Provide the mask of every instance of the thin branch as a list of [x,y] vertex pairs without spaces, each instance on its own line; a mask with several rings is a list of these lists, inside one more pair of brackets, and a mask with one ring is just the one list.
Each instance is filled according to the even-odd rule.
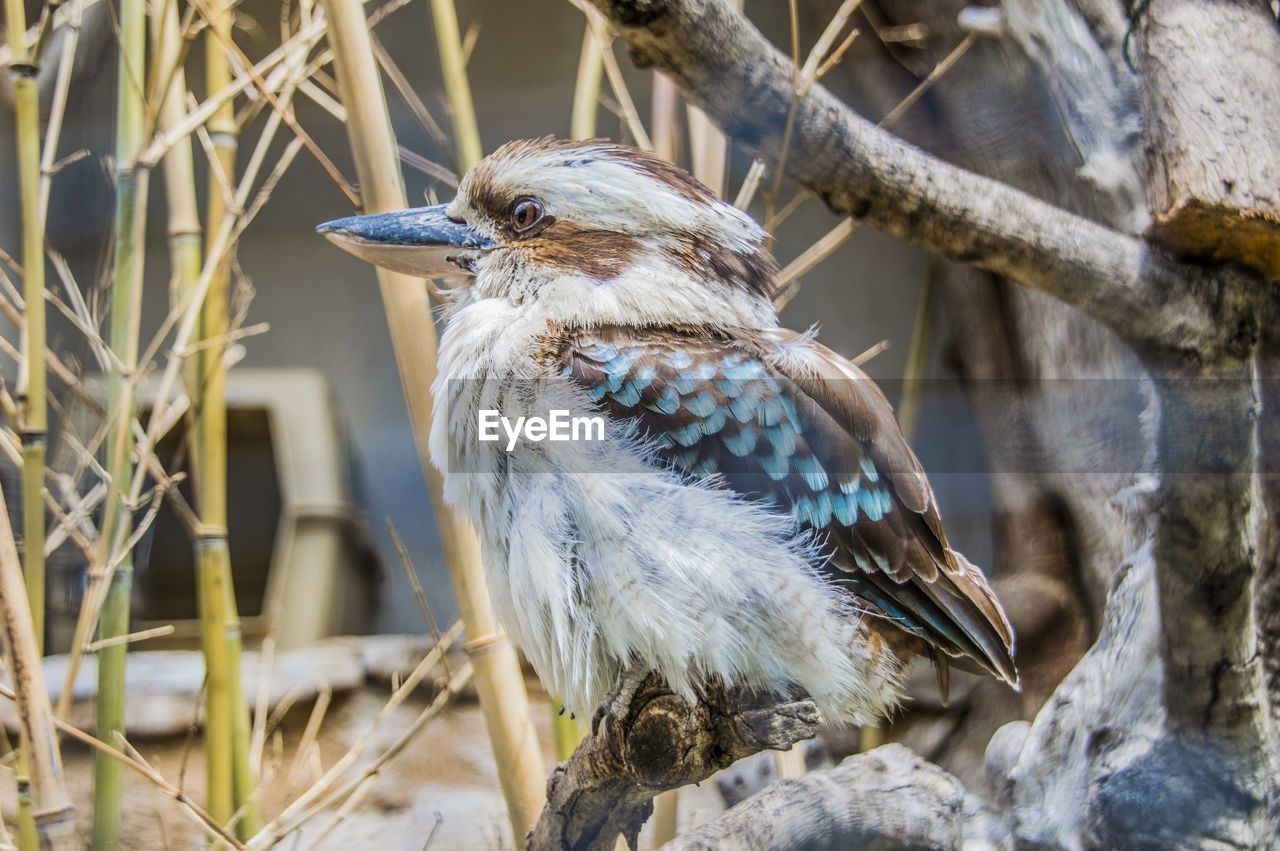
[[947,56],[937,64],[931,72],[878,123],[878,127],[890,127],[935,84],[974,44],[976,37],[973,33],[969,33]]
[[[382,45],[379,39],[371,31],[371,41],[375,57],[383,71],[419,123],[440,149],[448,155],[455,169],[457,164],[452,144],[444,130],[436,121],[407,78]],[[453,186],[457,186],[457,176],[452,175]]]
[[[253,84],[284,122],[303,143],[316,159],[328,175],[351,202],[354,207],[359,207],[360,201],[359,195],[334,164],[296,120],[291,111],[270,89],[261,75],[247,57],[234,42],[217,28],[210,28],[226,50],[242,62]],[[202,0],[192,0],[192,4],[207,22],[211,22],[214,16]]]
[[115,646],[121,644],[132,644],[153,638],[166,636],[176,632],[176,627],[171,624],[99,640],[92,642],[85,648],[86,652],[92,653],[107,647]]
[[814,243],[799,256],[788,264],[779,274],[777,289],[774,295],[774,303],[777,310],[782,310],[795,294],[799,278],[829,257],[835,251],[853,234],[857,227],[857,222],[850,217],[842,220],[825,235]]

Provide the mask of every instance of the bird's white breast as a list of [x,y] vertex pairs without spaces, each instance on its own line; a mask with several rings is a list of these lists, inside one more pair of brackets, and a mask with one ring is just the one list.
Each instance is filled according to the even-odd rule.
[[706,482],[691,484],[657,461],[629,425],[610,421],[604,442],[526,443],[508,454],[504,442],[478,441],[479,410],[493,408],[512,419],[565,406],[580,414],[593,409],[585,393],[533,357],[548,324],[535,302],[516,305],[503,298],[480,298],[454,309],[442,337],[431,443],[432,460],[445,474],[445,499],[468,515],[479,529],[490,590],[499,619],[548,685],[574,713],[591,714],[623,668],[634,666],[660,671],[675,689],[691,697],[705,677],[780,691],[797,685],[809,692],[829,719],[866,723],[893,701],[898,662],[865,642],[865,626],[844,595],[819,576],[816,553],[790,520]]

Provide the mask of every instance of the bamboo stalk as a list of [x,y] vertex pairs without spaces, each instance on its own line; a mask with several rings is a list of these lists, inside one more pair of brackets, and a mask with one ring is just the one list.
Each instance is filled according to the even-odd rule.
[[[193,455],[201,530],[196,543],[203,645],[210,675],[207,689],[206,758],[209,811],[224,822],[243,807],[236,829],[242,840],[258,830],[259,822],[250,757],[251,730],[240,667],[241,640],[227,532],[227,440],[224,354],[228,327],[230,255],[218,264],[203,304],[200,337],[206,343],[196,354],[191,396],[196,401]],[[228,213],[225,194],[214,190],[220,174],[233,185],[238,141],[233,102],[229,98],[212,114],[207,126],[216,158],[211,164],[207,216],[210,234],[217,231]],[[207,89],[216,93],[233,81],[227,52],[232,41],[232,3],[224,0],[213,7],[211,24],[205,46]]]
[[[95,568],[103,573],[89,584],[104,594],[98,639],[107,640],[128,633],[132,572],[132,554],[126,551],[114,568],[117,541],[127,540],[130,513],[123,494],[133,475],[133,423],[143,269],[148,170],[136,167],[143,140],[144,104],[137,73],[144,67],[146,48],[145,0],[121,0],[119,11],[119,52],[117,90],[115,238],[111,303],[110,346],[125,370],[110,370],[107,408],[113,418],[107,467],[110,480],[99,539],[99,558]],[[99,653],[96,735],[105,745],[118,748],[116,733],[123,734],[126,644],[113,644]],[[95,754],[93,840],[94,848],[115,849],[119,838],[122,779],[120,762]],[[87,593],[83,606],[96,605],[95,593]]]
[[636,146],[650,152],[653,148],[653,144],[643,124],[613,51],[608,23],[598,11],[593,8],[587,8],[587,16],[603,46],[603,57],[605,73],[622,114],[623,118]]
[[[700,108],[692,104],[687,104],[687,119],[689,138],[690,169],[694,176],[704,183],[719,197],[725,197],[727,178],[728,145],[726,137]],[[741,11],[743,0],[730,0],[731,5]]]
[[656,71],[653,74],[653,86],[651,100],[651,127],[654,152],[657,156],[674,163],[677,156],[679,132],[677,121],[679,94],[675,83],[666,75]]
[[563,762],[569,758],[580,743],[584,735],[583,725],[580,720],[568,713],[564,708],[560,698],[551,695],[549,701],[550,705],[554,745],[557,760]]
[[[147,466],[139,466],[128,489],[129,502],[138,502],[147,477],[155,468],[154,447],[184,415],[190,397],[183,393],[170,402],[197,331],[204,298],[215,272],[215,261],[230,249],[249,217],[228,217],[216,231],[198,281],[189,297],[183,299],[162,322],[156,341],[142,360],[148,363],[159,349],[160,341],[173,331],[168,361],[156,385],[155,401],[145,430],[135,423],[139,439],[138,456],[148,461]],[[57,716],[64,717],[70,709],[71,697],[83,650],[100,614],[102,576],[118,562],[118,558],[97,566],[78,618],[73,641],[68,656],[63,689],[57,705]],[[264,125],[236,192],[234,209],[244,209],[266,154],[281,123],[280,113],[273,111]],[[270,185],[301,147],[295,138],[285,149],[278,164],[264,183],[263,189]],[[296,79],[286,82],[281,97],[287,101],[297,85]],[[104,481],[102,489],[105,495],[119,495],[120,488],[107,487]],[[300,61],[299,49],[306,45],[295,45],[289,61]],[[145,159],[139,159],[136,169],[143,175],[149,164]],[[392,0],[391,5],[409,0]],[[257,200],[251,209],[259,207]]]
[[454,0],[430,0],[430,4],[447,97],[451,108],[456,150],[460,168],[465,171],[482,159],[482,148],[462,48]]
[[[124,730],[125,692],[124,673],[127,657],[127,644],[112,639],[129,633],[129,607],[132,579],[132,565],[125,561],[113,571],[109,580],[99,625],[99,633],[104,646],[97,652],[99,675],[96,702],[96,733],[105,745],[114,746],[114,733]],[[95,757],[93,848],[115,849],[118,844],[123,794],[121,765],[99,753]]]
[[793,779],[803,776],[806,772],[806,768],[804,754],[802,749],[803,743],[798,743],[787,751],[773,751],[775,767],[778,779]]
[[[44,147],[41,160],[40,210],[42,226],[46,216],[57,155],[58,143],[62,129],[81,28],[83,13],[81,0],[71,0],[65,21],[61,25],[65,33],[58,62],[53,97],[50,107]],[[58,16],[56,8],[50,17],[51,21]],[[54,6],[61,6],[60,2]]]
[[23,228],[22,253],[26,334],[23,339],[23,361],[18,394],[22,446],[23,558],[26,587],[38,649],[43,649],[45,591],[43,483],[47,426],[47,400],[45,356],[45,302],[43,217],[40,204],[40,127],[36,73],[27,45],[23,4],[17,0],[6,0],[14,87],[16,141]]
[[[23,553],[25,591],[37,658],[42,652],[45,614],[44,525],[43,483],[47,426],[43,225],[39,194],[40,170],[39,120],[37,69],[28,50],[24,3],[19,0],[6,0],[6,15],[11,56],[10,68],[13,80],[18,175],[23,223],[22,252],[24,292],[25,330],[18,385],[19,421],[22,463]],[[31,789],[29,746],[24,745],[18,758],[17,781],[19,796],[18,842],[23,851],[35,848],[39,841]]]
[[[65,790],[60,759],[39,651],[35,644],[32,615],[26,598],[20,563],[4,499],[0,492],[0,636],[16,694],[22,746],[29,774],[29,797],[32,822],[40,848],[76,849],[75,812]],[[25,849],[27,840],[19,836],[20,847]]]
[[725,137],[700,108],[692,104],[687,104],[687,119],[690,141],[690,163],[692,174],[718,195],[723,195],[725,172]]
[[585,22],[583,38],[575,86],[570,125],[570,135],[576,139],[587,139],[596,135],[596,128],[599,97],[604,70],[603,45],[588,17]]
[[[168,235],[172,278],[176,281],[173,302],[188,294],[200,275],[202,264],[201,244],[202,234],[195,189],[195,169],[190,137],[183,137],[168,150],[161,163],[164,171],[168,217]],[[176,0],[166,0],[157,12],[150,17],[152,43],[158,68],[174,68],[173,77],[161,103],[158,124],[160,132],[164,133],[182,122],[186,114],[184,98],[187,90],[184,68],[175,61],[180,51],[181,37]]]
[[196,548],[198,587],[198,606],[206,668],[204,741],[206,768],[206,791],[205,808],[219,823],[226,824],[234,811],[233,800],[233,729],[228,681],[230,673],[225,637],[226,574],[222,570],[218,551],[226,541],[219,536],[197,537]]
[[[571,136],[576,139],[588,139],[597,135],[598,100],[605,71],[604,56],[605,45],[600,33],[602,24],[591,16],[598,15],[595,10],[583,8],[585,27],[576,80],[571,119]],[[557,759],[563,761],[569,758],[583,738],[584,728],[582,721],[567,713],[559,696],[549,695],[554,746]]]
[[660,848],[675,839],[678,833],[678,822],[679,814],[678,803],[679,789],[673,789],[661,793],[654,800],[652,848]]
[[918,427],[924,378],[926,372],[928,351],[932,336],[933,306],[939,263],[931,258],[928,269],[919,292],[903,376],[903,390],[897,408],[898,421],[902,434],[909,443],[914,441]]
[[[436,374],[436,343],[432,313],[425,289],[417,279],[380,269],[377,273],[417,447],[432,502],[461,617],[465,625],[479,695],[515,837],[523,837],[534,824],[544,801],[545,775],[517,657],[507,638],[495,629],[475,532],[443,503],[441,474],[430,464],[426,442],[431,423],[430,388]],[[349,113],[348,129],[366,212],[377,212],[405,208],[405,195],[383,91],[361,7],[343,0],[322,0],[331,23],[330,38],[342,100]]]

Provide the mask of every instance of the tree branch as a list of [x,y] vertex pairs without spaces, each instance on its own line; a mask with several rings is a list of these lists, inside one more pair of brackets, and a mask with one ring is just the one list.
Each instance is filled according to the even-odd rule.
[[[973,264],[1050,294],[1105,322],[1136,346],[1195,353],[1216,351],[1224,338],[1223,329],[1247,322],[1238,300],[1219,297],[1229,278],[1172,259],[1141,241],[1045,203],[1015,189],[937,160],[862,119],[818,84],[798,99],[785,167],[788,176],[814,191],[834,212],[852,216],[941,255]],[[732,137],[750,151],[776,163],[793,97],[792,64],[725,0],[593,0],[627,41],[635,64],[664,71]]]
[[835,768],[777,783],[665,846],[666,851],[730,851],[764,848],[936,849],[970,847],[999,848],[1009,844],[1008,828],[984,802],[967,792],[956,778],[898,744],[891,744],[848,759]]
[[694,704],[673,693],[659,675],[649,675],[629,698],[614,698],[595,732],[584,740],[569,760],[556,768],[548,782],[547,803],[527,842],[528,849],[613,849],[619,835],[625,836],[634,849],[639,830],[652,811],[652,799],[661,792],[702,781],[741,758],[769,749],[785,749],[816,734],[819,719],[816,707],[806,700],[775,704],[769,698],[712,688],[704,698]]

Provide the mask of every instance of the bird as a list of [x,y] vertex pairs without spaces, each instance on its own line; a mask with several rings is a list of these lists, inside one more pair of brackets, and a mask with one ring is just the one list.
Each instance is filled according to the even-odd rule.
[[[945,694],[949,666],[984,672],[1017,688],[1013,629],[983,573],[948,543],[933,491],[884,394],[864,372],[815,337],[781,327],[771,299],[780,275],[763,228],[678,166],[621,142],[544,138],[509,142],[472,167],[448,204],[334,220],[316,228],[335,245],[378,266],[420,277],[456,276],[461,281],[443,315],[429,450],[442,475],[445,500],[478,528],[494,613],[546,685],[572,713],[591,714],[624,684],[657,673],[674,692],[694,701],[712,684],[784,696],[806,694],[829,724],[875,725],[898,705],[906,669],[917,655],[933,662]],[[519,424],[558,410],[596,418],[602,439],[539,440],[530,428],[521,441],[492,440],[482,422],[486,410]]]

